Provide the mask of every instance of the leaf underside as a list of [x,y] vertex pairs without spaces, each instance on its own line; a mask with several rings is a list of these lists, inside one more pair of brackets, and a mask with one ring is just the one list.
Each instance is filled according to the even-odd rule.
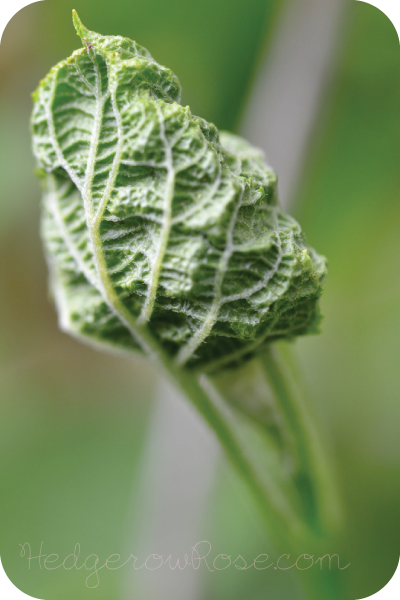
[[262,153],[237,136],[218,132],[215,126],[192,114],[189,108],[180,105],[180,84],[173,72],[155,62],[147,50],[127,38],[100,35],[86,30],[75,13],[74,22],[84,46],[51,70],[35,92],[32,120],[33,146],[44,188],[42,230],[51,276],[51,284],[63,329],[94,344],[129,351],[146,351],[142,331],[179,363],[199,367],[246,356],[275,338],[290,338],[318,330],[318,303],[326,270],[325,259],[306,246],[299,224],[281,210],[277,201],[277,177],[271,168],[265,164]]

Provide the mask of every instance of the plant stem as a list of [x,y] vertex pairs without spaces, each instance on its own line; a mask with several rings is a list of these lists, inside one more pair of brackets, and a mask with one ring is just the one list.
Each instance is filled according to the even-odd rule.
[[336,487],[331,474],[332,470],[327,460],[315,428],[309,413],[305,407],[299,391],[299,386],[297,382],[293,382],[290,372],[284,365],[277,352],[276,348],[269,348],[259,356],[268,381],[295,440],[300,463],[296,483],[306,509],[307,518],[312,529],[319,535],[332,531],[337,528],[340,518],[339,502],[337,496]]
[[[328,553],[320,546],[332,541],[326,533],[325,523],[332,525],[335,521],[335,505],[332,483],[327,466],[310,419],[299,397],[298,391],[294,392],[290,374],[286,372],[275,352],[270,349],[260,357],[266,376],[280,408],[295,440],[297,455],[300,462],[299,471],[302,477],[302,487],[297,480],[299,490],[303,495],[303,504],[310,502],[307,513],[299,516],[271,477],[264,480],[259,477],[252,461],[248,458],[231,419],[212,384],[205,376],[199,376],[184,368],[180,368],[164,354],[158,354],[159,362],[168,376],[180,389],[212,429],[237,471],[246,483],[254,498],[276,547],[284,552],[291,552],[293,557],[299,557],[306,552],[317,557]],[[300,571],[299,575],[307,593],[306,600],[339,600],[343,597],[337,570],[331,570],[327,573],[315,572],[314,574]],[[316,511],[318,518],[313,517]]]
[[300,519],[295,514],[282,494],[272,481],[265,485],[261,482],[242,448],[237,436],[230,425],[227,417],[212,397],[209,386],[202,385],[198,377],[182,369],[171,373],[174,377],[175,381],[209,425],[216,435],[222,446],[238,472],[247,484],[260,509],[268,530],[279,547],[286,547],[294,538],[301,539],[305,533],[305,529]]

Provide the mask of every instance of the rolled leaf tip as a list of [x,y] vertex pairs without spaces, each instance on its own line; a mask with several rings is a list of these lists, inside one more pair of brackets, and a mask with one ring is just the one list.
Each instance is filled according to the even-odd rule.
[[77,34],[81,39],[87,36],[88,31],[84,25],[82,23],[75,9],[73,9],[72,12],[72,17],[74,26],[76,30]]

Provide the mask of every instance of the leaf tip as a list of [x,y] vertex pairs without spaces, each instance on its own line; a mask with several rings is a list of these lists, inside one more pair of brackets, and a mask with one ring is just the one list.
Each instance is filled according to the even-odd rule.
[[81,39],[86,36],[86,35],[88,31],[84,26],[81,21],[75,9],[73,9],[72,12],[72,17],[74,26],[76,30],[77,34]]

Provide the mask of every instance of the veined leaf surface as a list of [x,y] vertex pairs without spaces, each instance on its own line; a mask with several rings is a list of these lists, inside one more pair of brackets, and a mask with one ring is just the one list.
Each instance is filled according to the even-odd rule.
[[180,83],[171,70],[158,64],[145,49],[128,39],[117,36],[103,36],[87,30],[74,13],[74,23],[84,46],[52,69],[35,92],[32,120],[33,146],[44,188],[42,229],[51,275],[51,284],[59,312],[62,329],[98,345],[127,350],[151,352],[158,347],[182,365],[203,367],[224,364],[249,354],[275,338],[292,337],[314,331],[319,320],[317,303],[326,269],[324,259],[306,246],[299,224],[280,209],[277,199],[277,177],[264,160],[261,152],[237,136],[219,132],[215,126],[194,115],[180,104]]

